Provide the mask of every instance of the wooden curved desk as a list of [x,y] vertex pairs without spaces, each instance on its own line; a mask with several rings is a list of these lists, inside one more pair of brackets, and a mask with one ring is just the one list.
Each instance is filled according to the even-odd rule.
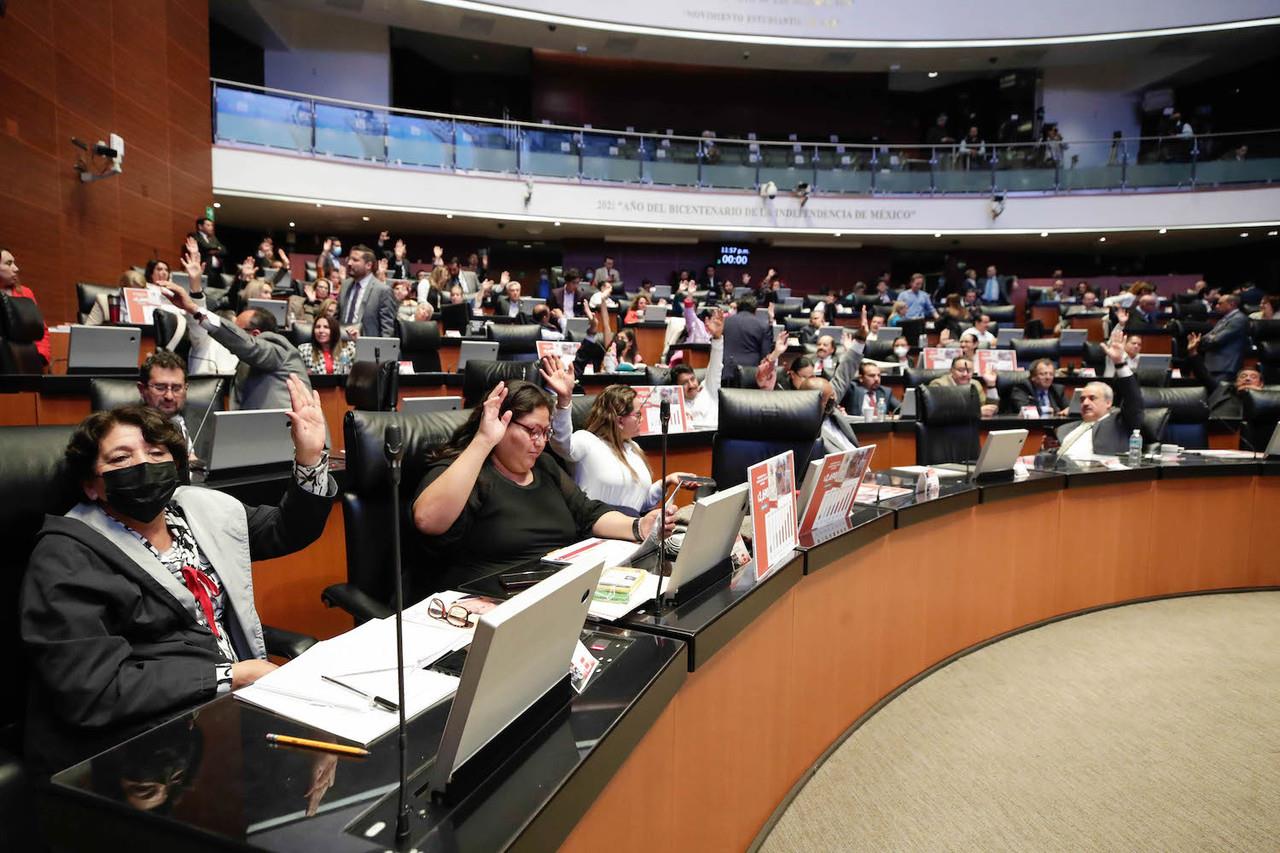
[[1280,585],[1280,562],[1269,531],[1280,503],[1280,478],[1272,466],[1248,466],[1248,471],[1198,469],[1083,475],[1046,486],[1033,484],[983,490],[980,501],[943,501],[941,514],[912,523],[910,514],[898,513],[897,526],[880,536],[847,535],[849,546],[824,545],[822,561],[811,551],[806,575],[693,673],[570,835],[565,850],[744,849],[751,845],[812,771],[849,730],[920,676],[966,650],[1048,620],[1125,602],[1213,590],[1262,588]]

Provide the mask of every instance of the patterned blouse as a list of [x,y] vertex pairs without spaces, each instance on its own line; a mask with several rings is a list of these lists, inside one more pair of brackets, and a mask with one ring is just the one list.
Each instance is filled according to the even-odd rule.
[[342,341],[334,349],[332,353],[332,370],[327,368],[324,352],[310,343],[302,343],[298,348],[310,374],[348,374],[356,357],[356,349],[354,341]]

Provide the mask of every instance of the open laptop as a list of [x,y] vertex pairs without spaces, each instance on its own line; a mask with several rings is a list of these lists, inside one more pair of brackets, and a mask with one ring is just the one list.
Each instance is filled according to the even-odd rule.
[[356,361],[364,361],[385,362],[389,361],[398,362],[400,353],[400,338],[388,337],[361,337],[356,340]]
[[458,371],[462,371],[469,360],[482,360],[497,361],[499,345],[497,341],[473,341],[463,340],[460,345],[457,367]]
[[902,388],[902,400],[899,412],[900,417],[905,418],[918,418],[918,388],[912,387]]
[[741,528],[741,523],[747,509],[748,483],[743,483],[695,501],[693,513],[668,580],[661,586],[664,596],[675,595],[681,587],[689,583],[728,558]]
[[589,318],[581,317],[570,317],[566,319],[566,330],[570,336],[575,340],[583,340],[589,332],[590,322]]
[[671,299],[672,295],[672,287],[669,285],[656,285],[652,288],[651,293],[653,299],[661,299],[659,298]]
[[841,344],[844,328],[839,326],[822,326],[819,330],[819,338],[830,335],[837,346]]
[[289,420],[284,409],[247,409],[212,413],[213,437],[206,468],[212,474],[233,470],[287,465],[294,459],[294,446],[291,436]]
[[141,333],[137,327],[93,326],[75,324],[70,326],[70,338],[68,344],[68,373],[93,374],[129,373],[136,375],[138,370]]
[[1024,329],[1020,328],[1000,328],[997,332],[997,347],[1003,348],[1012,346],[1013,341],[1024,338]]
[[603,562],[565,568],[478,617],[474,634],[428,780],[431,791],[443,792],[457,769],[569,676],[569,666],[603,568]]
[[519,305],[519,312],[522,314],[532,316],[534,307],[539,304],[545,304],[546,300],[541,298],[533,297],[521,297]]
[[455,411],[461,408],[462,400],[461,396],[429,396],[427,397],[407,397],[402,400],[400,410],[401,414],[412,415],[446,411]]
[[[980,478],[1011,474],[1014,464],[1020,455],[1029,432],[1026,428],[1025,429],[995,430],[989,432],[973,470],[975,478]],[[967,472],[968,466],[962,463],[946,463],[935,467],[956,471]]]
[[1060,349],[1073,348],[1078,349],[1083,347],[1087,340],[1088,330],[1082,329],[1065,329],[1060,334],[1059,341]]
[[1170,370],[1172,356],[1169,354],[1147,354],[1143,353],[1138,355],[1138,369],[1144,371],[1157,371],[1166,372]]
[[781,287],[775,291],[777,299],[781,301],[786,301],[791,299],[791,288]]
[[1280,423],[1277,424],[1273,431],[1264,453],[1265,457],[1280,457]]
[[286,324],[288,303],[284,300],[266,299],[249,299],[246,306],[251,310],[262,310],[271,315],[282,330]]
[[643,320],[645,323],[654,322],[665,323],[668,317],[669,311],[669,307],[664,305],[650,305],[645,308]]

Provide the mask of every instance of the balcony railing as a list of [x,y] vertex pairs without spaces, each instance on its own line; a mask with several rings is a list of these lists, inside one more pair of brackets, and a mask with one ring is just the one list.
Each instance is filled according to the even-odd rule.
[[1090,141],[963,145],[874,145],[707,138],[506,121],[401,110],[310,96],[213,79],[214,137],[217,143],[416,169],[513,174],[595,182],[755,190],[772,181],[781,193],[804,188],[826,194],[989,194],[1003,192],[1061,192],[1212,187],[1280,182],[1280,130],[1181,137],[1137,137]]

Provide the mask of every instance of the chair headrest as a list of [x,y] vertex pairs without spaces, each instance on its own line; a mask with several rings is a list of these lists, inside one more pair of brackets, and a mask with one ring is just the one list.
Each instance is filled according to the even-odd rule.
[[925,385],[920,388],[919,398],[921,413],[920,420],[930,426],[942,426],[976,421],[981,415],[981,402],[972,386],[957,387],[953,386],[933,386]]
[[75,427],[67,425],[47,426],[0,426],[0,445],[6,449],[0,456],[0,527],[11,534],[6,538],[4,561],[24,566],[36,533],[42,525],[44,514],[62,514],[82,497],[77,486],[68,482],[64,466],[64,452]]
[[1250,338],[1256,342],[1280,340],[1280,320],[1273,319],[1271,320],[1254,320],[1250,321]]
[[499,343],[499,354],[503,355],[536,353],[536,344],[541,338],[541,327],[534,324],[495,324],[489,325],[488,338]]
[[354,363],[347,378],[345,389],[346,402],[357,409],[367,411],[390,411],[394,409],[398,396],[398,386],[399,382],[398,363],[393,361],[381,362],[364,361]]
[[1203,387],[1159,387],[1141,386],[1144,407],[1151,408],[1163,407],[1169,409],[1171,423],[1207,423],[1210,414],[1207,404],[1207,390]]
[[1242,400],[1244,417],[1248,420],[1268,421],[1280,419],[1280,388],[1266,388],[1262,389],[1247,389]]
[[538,369],[538,363],[534,361],[509,361],[469,360],[464,368],[463,393],[465,406],[470,407],[477,405],[500,382],[509,382],[517,379],[530,381],[541,386],[541,379]]
[[997,371],[996,376],[996,387],[1001,396],[1004,396],[1005,392],[1013,387],[1029,380],[1029,372],[1025,369],[1019,369],[1017,370]]
[[384,451],[386,427],[394,422],[400,424],[404,449],[402,477],[406,496],[416,488],[428,465],[427,458],[430,452],[446,442],[453,433],[470,415],[469,409],[408,415],[396,412],[350,411],[344,416],[344,433],[347,461],[346,491],[367,496],[377,495],[387,491],[390,483],[389,470]]
[[1162,407],[1144,408],[1143,417],[1143,424],[1141,430],[1144,440],[1148,442],[1164,441],[1167,427],[1170,420],[1170,412],[1168,408]]
[[440,345],[439,325],[435,322],[400,321],[400,337],[402,353],[438,350]]
[[119,293],[120,287],[113,285],[107,285],[84,282],[77,282],[76,286],[77,300],[79,312],[87,315],[92,309],[99,295]]
[[286,335],[289,340],[295,347],[299,347],[305,343],[310,343],[312,340],[313,328],[313,323],[307,322],[296,322],[287,330]]
[[983,307],[982,311],[989,316],[992,321],[999,323],[1010,323],[1014,322],[1016,318],[1015,309],[1014,305],[1000,306],[992,305]]
[[1027,362],[1039,358],[1050,358],[1056,362],[1060,354],[1060,347],[1059,340],[1055,338],[1025,339],[1013,340],[1013,348],[1017,356],[1019,363]]
[[0,328],[4,337],[16,343],[35,343],[44,336],[44,323],[42,315],[33,299],[22,297],[15,297],[0,293]]
[[908,367],[904,373],[906,387],[913,387],[926,385],[935,379],[948,374],[949,370],[945,368],[935,368],[925,369]]
[[821,393],[817,391],[797,391],[783,392],[753,388],[722,388],[720,392],[718,433],[725,438],[763,440],[800,441],[818,436],[822,421]]
[[863,355],[867,358],[879,361],[886,361],[893,357],[893,339],[883,335],[879,335],[876,340],[865,341]]

